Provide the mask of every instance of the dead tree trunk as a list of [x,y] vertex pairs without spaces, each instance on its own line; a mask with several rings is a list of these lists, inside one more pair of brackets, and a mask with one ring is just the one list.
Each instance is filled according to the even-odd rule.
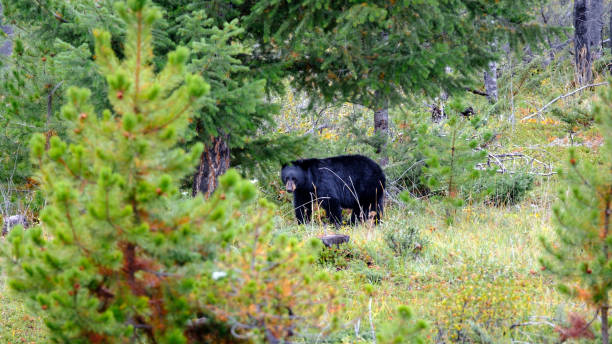
[[574,5],[574,21],[575,35],[574,39],[576,80],[577,84],[584,85],[591,83],[593,78],[592,71],[592,59],[590,49],[588,42],[589,27],[587,17],[588,12],[587,1],[589,0],[575,0]]
[[600,58],[602,54],[602,41],[603,19],[603,0],[587,0],[587,15],[588,37],[588,42],[590,49],[592,60],[596,60]]
[[377,153],[382,153],[383,155],[380,161],[380,165],[385,166],[388,162],[388,157],[384,151],[388,137],[389,130],[389,126],[388,107],[385,101],[382,107],[375,110],[374,113],[374,130],[375,134],[381,135],[385,142],[377,147]]
[[603,0],[575,0],[574,5],[574,21],[575,35],[574,39],[575,51],[576,80],[579,85],[592,84],[593,76],[592,65],[593,61],[601,57],[602,51],[602,38],[603,21],[602,17],[603,13]]
[[[554,60],[555,56],[555,51],[553,43],[552,43],[550,35],[546,32],[546,39],[548,46],[549,51],[548,52],[548,57],[543,63],[543,67],[545,68],[547,66]],[[548,18],[545,13],[545,9],[544,6],[545,2],[541,2],[540,7],[540,11],[541,17],[545,26],[549,26],[549,22]]]
[[[381,154],[381,157],[379,162],[381,166],[386,166],[388,163],[388,158],[386,148],[388,138],[389,130],[388,104],[388,100],[384,97],[382,92],[378,90],[375,94],[376,96],[376,104],[377,108],[374,109],[374,133],[380,135],[383,140],[382,144],[377,147],[376,153]],[[383,30],[381,39],[387,43],[389,36],[388,32],[384,31]]]
[[488,66],[490,68],[484,72],[484,80],[487,97],[490,103],[496,103],[498,99],[497,75],[497,64],[495,61],[491,61]]
[[228,170],[230,159],[229,138],[229,134],[222,134],[216,137],[211,137],[209,142],[205,147],[205,149],[201,156],[197,171],[194,176],[192,191],[194,198],[198,193],[202,193],[207,199],[214,191],[218,185],[218,177],[222,175]]

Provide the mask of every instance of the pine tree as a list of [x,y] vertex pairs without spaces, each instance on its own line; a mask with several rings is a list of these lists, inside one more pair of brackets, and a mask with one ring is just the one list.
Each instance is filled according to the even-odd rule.
[[[205,95],[211,89],[201,76],[188,73],[189,50],[183,46],[170,53],[164,68],[156,74],[152,46],[152,28],[161,15],[159,9],[147,5],[145,0],[117,2],[116,10],[126,24],[125,59],[118,58],[111,47],[111,35],[104,31],[95,31],[97,64],[108,83],[108,100],[113,108],[98,115],[89,100],[90,90],[72,87],[67,92],[67,102],[60,111],[67,127],[67,141],[53,135],[49,149],[45,151],[45,135],[37,134],[31,140],[32,160],[39,166],[38,179],[47,198],[47,205],[41,213],[42,226],[23,231],[14,229],[2,249],[3,269],[8,274],[10,287],[44,318],[51,341],[65,343],[121,343],[136,340],[158,343],[236,342],[242,334],[255,339],[261,334],[269,341],[296,336],[303,327],[320,324],[331,317],[336,306],[334,287],[324,272],[312,280],[315,257],[322,245],[316,240],[303,245],[283,238],[271,239],[273,207],[264,200],[255,203],[256,188],[231,169],[219,181],[219,189],[207,199],[182,197],[177,186],[198,161],[203,149],[203,144],[196,144],[189,153],[177,147],[195,113],[207,100]],[[252,269],[242,274],[244,263]],[[252,240],[239,241],[248,235],[254,235]],[[252,283],[241,283],[248,277]]]
[[214,20],[195,6],[186,6],[182,14],[175,18],[168,24],[176,30],[170,36],[192,49],[194,53],[189,67],[191,71],[202,74],[206,81],[212,85],[212,91],[195,121],[194,126],[197,141],[205,143],[205,151],[202,155],[192,186],[193,194],[200,192],[208,196],[215,190],[218,176],[223,174],[230,165],[239,166],[253,170],[259,161],[264,167],[266,161],[287,161],[302,151],[304,139],[288,136],[276,136],[270,135],[274,126],[272,114],[278,111],[278,106],[265,100],[265,80],[253,78],[248,67],[244,65],[238,57],[252,55],[252,48],[240,41],[239,36],[245,32],[236,19],[219,27],[214,25]]
[[[212,15],[225,20],[242,16],[247,35],[258,43],[254,56],[244,60],[252,69],[265,75],[272,89],[276,87],[279,75],[289,75],[293,86],[299,91],[305,91],[315,102],[338,103],[347,101],[366,106],[374,112],[374,130],[385,140],[387,135],[389,122],[387,109],[405,101],[414,93],[437,96],[441,89],[449,92],[460,91],[480,78],[481,73],[495,57],[488,42],[507,41],[516,46],[518,41],[524,41],[538,37],[540,29],[530,23],[529,9],[536,3],[530,0],[520,1],[427,1],[423,2],[403,1],[284,1],[268,0],[231,2],[211,0],[203,2],[210,8],[218,9]],[[379,152],[384,155],[384,143]]]
[[[184,1],[155,1],[166,14],[152,27],[155,70],[159,70],[165,65],[167,53],[180,45],[191,48],[193,52],[188,63],[190,71],[203,75],[207,83],[213,86],[208,98],[197,114],[186,137],[187,144],[197,141],[205,143],[205,148],[192,186],[210,196],[218,182],[217,178],[230,166],[238,167],[249,172],[270,172],[270,168],[277,168],[278,162],[290,160],[303,151],[305,138],[274,134],[272,115],[279,108],[265,99],[263,75],[254,73],[240,61],[252,57],[250,45],[243,42],[243,30],[237,20],[229,22],[209,19],[201,6]],[[2,81],[17,85],[26,82],[26,87],[20,86],[18,94],[10,94],[16,87],[0,89],[0,95],[15,101],[19,114],[8,113],[5,124],[15,127],[4,142],[13,148],[14,137],[27,137],[33,132],[45,131],[63,136],[61,124],[54,115],[57,109],[56,101],[48,111],[51,115],[47,116],[46,98],[54,88],[54,98],[60,97],[68,84],[91,88],[94,94],[103,95],[90,99],[98,111],[108,107],[105,82],[95,65],[94,40],[91,34],[91,27],[100,27],[111,32],[111,47],[119,57],[124,56],[123,45],[125,31],[111,1],[76,0],[72,1],[44,1],[33,7],[30,0],[6,1],[5,15],[19,27],[15,36],[25,54],[16,55]],[[24,118],[36,128],[18,127]],[[26,162],[23,155],[17,160],[22,164]],[[51,119],[46,127],[46,117]],[[56,89],[55,85],[65,85]]]
[[610,221],[612,214],[612,142],[609,138],[612,137],[612,88],[608,87],[601,94],[601,99],[594,109],[596,122],[602,135],[606,139],[600,149],[598,161],[590,162],[582,159],[574,148],[570,149],[567,169],[559,171],[566,183],[559,193],[559,200],[553,209],[557,224],[556,231],[557,236],[552,241],[541,239],[547,255],[540,260],[544,268],[559,278],[561,282],[560,290],[585,301],[600,313],[602,343],[609,343],[608,324],[608,312],[610,305],[609,294],[612,287],[612,261],[611,254],[612,236],[610,232]]
[[445,217],[449,224],[453,219],[452,212],[454,208],[463,205],[466,192],[466,188],[470,187],[472,181],[489,172],[476,169],[476,164],[485,161],[488,152],[482,148],[491,140],[492,136],[489,132],[479,133],[478,129],[482,127],[483,123],[477,116],[471,119],[461,117],[459,112],[464,108],[460,100],[455,99],[446,109],[450,116],[447,120],[435,125],[422,124],[418,130],[418,143],[419,151],[425,155],[425,165],[423,169],[423,181],[429,188],[433,194],[442,195],[447,205]]
[[[13,24],[14,32],[12,36],[13,52],[10,56],[3,56],[1,60],[3,67],[0,71],[0,96],[3,100],[0,104],[0,125],[3,129],[0,138],[0,165],[0,180],[7,180],[11,174],[15,182],[19,183],[32,174],[27,157],[27,141],[32,133],[45,133],[48,139],[53,135],[64,136],[64,127],[62,121],[57,115],[61,98],[68,85],[88,86],[94,94],[102,95],[92,99],[93,105],[99,110],[108,106],[104,81],[96,69],[93,50],[93,41],[90,31],[91,27],[102,27],[108,30],[116,37],[120,37],[121,25],[117,25],[118,19],[112,12],[109,3],[46,1],[34,6],[28,1],[3,1],[4,21]],[[18,166],[14,176],[10,166]]]

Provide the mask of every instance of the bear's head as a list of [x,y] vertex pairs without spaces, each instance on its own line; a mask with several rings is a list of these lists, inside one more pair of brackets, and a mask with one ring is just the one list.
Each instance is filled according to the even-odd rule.
[[300,188],[306,188],[308,184],[308,179],[307,172],[302,168],[298,166],[292,165],[283,165],[281,172],[281,178],[286,187],[286,191],[291,193]]

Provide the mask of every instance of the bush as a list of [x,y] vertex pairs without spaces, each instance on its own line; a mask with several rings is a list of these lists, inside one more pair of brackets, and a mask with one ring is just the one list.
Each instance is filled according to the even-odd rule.
[[527,173],[515,173],[517,174],[498,175],[490,180],[487,187],[489,194],[486,201],[496,206],[510,206],[520,203],[525,197],[528,191],[532,189],[535,177]]
[[404,257],[408,256],[415,257],[420,254],[420,253],[427,243],[427,239],[420,236],[420,234],[418,230],[412,227],[409,227],[398,230],[400,231],[392,230],[388,230],[385,234],[385,240],[387,244],[396,255]]
[[338,247],[334,246],[323,249],[319,255],[318,262],[323,265],[330,265],[339,270],[347,269],[350,262],[360,261],[368,267],[374,264],[373,260],[367,250],[349,242],[350,243],[343,244]]

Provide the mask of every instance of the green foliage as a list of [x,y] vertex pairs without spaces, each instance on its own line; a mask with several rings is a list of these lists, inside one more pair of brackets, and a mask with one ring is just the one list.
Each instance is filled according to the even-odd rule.
[[[539,29],[534,25],[529,25],[528,11],[535,2],[529,1],[503,1],[493,4],[486,1],[448,1],[404,2],[372,1],[368,2],[323,0],[312,3],[305,1],[283,2],[264,0],[253,2],[244,2],[236,7],[244,15],[247,32],[261,44],[261,58],[253,63],[271,68],[284,69],[293,77],[292,83],[295,87],[328,103],[339,100],[346,100],[373,108],[397,104],[411,94],[423,91],[437,96],[440,87],[457,91],[467,83],[495,57],[489,49],[489,43],[498,38],[515,43],[538,35]],[[429,49],[421,49],[426,44]]]
[[487,203],[497,206],[509,206],[518,204],[525,198],[528,192],[533,188],[535,177],[531,174],[523,172],[519,172],[514,174],[496,174],[492,176],[479,179],[473,185],[476,194],[480,194],[484,193],[488,195],[486,198]]
[[456,100],[449,105],[450,118],[439,124],[428,125],[424,123],[418,127],[418,149],[425,157],[425,165],[422,169],[424,181],[433,194],[441,195],[449,206],[446,216],[447,222],[452,220],[451,208],[463,206],[462,194],[468,186],[489,172],[476,169],[476,164],[483,161],[487,154],[484,148],[492,138],[491,133],[478,131],[485,124],[478,118],[468,119],[459,117],[458,112],[465,107],[460,102]]
[[[21,183],[32,174],[27,157],[27,142],[32,133],[45,133],[49,136],[54,135],[65,135],[63,121],[57,115],[61,98],[68,84],[86,86],[99,96],[90,99],[98,111],[108,105],[104,81],[96,69],[93,50],[94,41],[90,31],[92,27],[104,28],[117,37],[121,36],[122,25],[118,25],[120,19],[113,13],[111,2],[73,1],[68,3],[63,1],[46,1],[34,7],[30,1],[2,1],[5,18],[9,18],[14,31],[15,48],[12,55],[1,57],[4,67],[0,72],[0,97],[5,100],[0,104],[0,129],[0,176],[0,180],[8,180],[11,174],[16,183]],[[17,166],[16,173],[12,175],[11,166]]]
[[[67,128],[67,140],[52,136],[47,150],[43,134],[34,135],[30,142],[32,160],[39,168],[37,176],[48,203],[40,215],[42,225],[26,231],[14,229],[2,247],[3,271],[8,275],[10,288],[44,319],[51,341],[65,343],[122,343],[136,338],[159,343],[184,343],[232,341],[229,332],[205,326],[220,319],[247,322],[253,319],[238,304],[249,311],[262,305],[247,302],[264,299],[268,308],[248,328],[250,332],[268,333],[283,338],[291,335],[295,316],[281,317],[293,312],[300,319],[318,319],[328,315],[326,308],[303,306],[318,297],[316,292],[324,287],[328,297],[324,305],[332,305],[333,294],[327,276],[317,275],[306,295],[296,289],[308,283],[317,245],[305,249],[280,238],[270,244],[270,205],[254,202],[257,189],[232,169],[221,178],[218,191],[207,200],[201,197],[182,199],[178,186],[182,178],[191,173],[204,147],[198,143],[188,152],[177,146],[186,131],[195,112],[206,100],[210,87],[200,75],[188,73],[189,48],[180,47],[169,53],[164,68],[155,73],[152,30],[163,13],[143,0],[116,2],[116,11],[127,27],[123,60],[114,53],[110,32],[94,30],[97,66],[108,82],[108,101],[113,107],[98,114],[90,100],[91,90],[73,87],[69,89],[61,114]],[[236,267],[231,263],[246,257],[258,258],[250,261],[252,282],[261,283],[277,276],[281,294],[273,294],[274,288],[252,289],[253,283],[241,284],[241,276],[234,270],[226,282],[215,282],[213,274],[219,266],[227,271]],[[238,285],[245,287],[239,295],[232,293],[220,301],[212,298]],[[235,239],[260,232],[243,243]],[[226,305],[231,305],[227,313],[218,313]],[[284,281],[293,287],[286,290]]]
[[275,206],[262,198],[258,204],[259,214],[245,225],[240,237],[233,240],[231,249],[224,250],[214,262],[215,272],[208,278],[202,280],[201,289],[212,288],[206,295],[206,303],[213,304],[212,311],[218,318],[233,319],[237,333],[242,337],[258,342],[273,342],[282,341],[305,332],[314,330],[323,333],[335,330],[338,320],[335,314],[339,309],[336,299],[337,291],[334,287],[335,282],[333,276],[323,271],[317,271],[315,262],[322,249],[321,241],[315,238],[302,242],[282,234],[274,236],[270,222]]
[[[610,232],[610,222],[612,203],[612,143],[609,139],[605,141],[599,152],[599,159],[593,162],[581,159],[574,149],[570,149],[567,167],[563,170],[559,171],[565,182],[558,195],[559,200],[552,210],[557,223],[556,230],[557,237],[552,240],[541,239],[547,255],[540,262],[549,271],[558,277],[561,283],[560,290],[574,296],[598,308],[609,305],[609,294],[612,283],[612,267],[609,250],[612,239]],[[600,93],[601,99],[595,106],[595,119],[602,136],[607,138],[612,135],[612,88],[608,86]]]
[[412,311],[409,307],[401,305],[397,308],[396,315],[391,322],[386,322],[382,329],[378,330],[377,338],[378,342],[384,344],[416,343],[426,343],[420,335],[428,327],[427,323],[421,320],[415,320]]
[[423,249],[427,246],[428,242],[426,238],[422,236],[418,230],[412,227],[408,227],[397,230],[387,230],[384,235],[384,238],[387,244],[396,255],[403,257],[409,256],[414,257],[418,256]]
[[[0,93],[10,102],[3,102],[1,107],[8,107],[0,120],[8,128],[0,135],[0,161],[17,162],[21,180],[30,175],[25,146],[28,137],[35,132],[45,132],[65,138],[61,119],[57,115],[57,100],[50,108],[47,116],[47,97],[61,98],[68,84],[90,88],[95,96],[90,100],[98,112],[108,107],[105,81],[96,65],[94,49],[94,38],[90,28],[101,28],[111,33],[110,46],[119,58],[128,53],[124,48],[125,30],[118,12],[112,5],[114,1],[93,2],[88,0],[65,1],[46,1],[32,11],[32,4],[26,0],[5,1],[4,12],[16,25],[16,45],[20,47],[4,64],[11,68],[3,69],[0,81],[5,84]],[[166,54],[180,46],[190,47],[192,53],[187,58],[188,71],[202,75],[211,88],[209,94],[201,100],[190,130],[184,133],[182,143],[190,144],[196,141],[206,143],[219,133],[229,133],[232,166],[241,167],[244,171],[261,176],[276,168],[279,161],[289,160],[301,153],[304,147],[304,138],[294,136],[269,134],[274,126],[271,116],[279,107],[265,99],[265,75],[254,76],[243,60],[254,57],[249,43],[243,42],[244,32],[236,18],[228,22],[208,17],[201,6],[173,1],[156,1],[166,15],[155,22],[150,32],[155,38],[152,42],[155,55],[152,61],[155,70],[159,71],[167,63]],[[0,166],[0,176],[7,175],[12,164],[7,163]]]
[[391,184],[401,191],[404,191],[402,198],[407,200],[411,197],[421,197],[430,195],[432,191],[427,184],[425,176],[423,175],[426,164],[426,158],[419,146],[419,140],[421,133],[418,128],[422,129],[429,125],[430,117],[430,113],[407,113],[402,109],[397,125],[398,130],[396,138],[393,143],[389,144],[387,148],[388,155],[391,162],[385,169],[385,173]]
[[594,121],[594,116],[592,110],[587,108],[577,105],[565,108],[555,107],[551,111],[553,115],[561,120],[564,124],[565,130],[570,133],[570,136],[573,140],[573,134],[575,134],[579,129],[591,127]]
[[[175,61],[157,75],[152,72],[151,25],[160,14],[158,10],[150,7],[138,12],[127,10],[124,4],[122,16],[129,28],[126,47],[127,59],[121,62],[111,49],[109,32],[95,31],[99,67],[107,77],[114,116],[108,110],[99,118],[89,100],[92,91],[70,87],[62,114],[68,128],[69,143],[53,135],[47,152],[43,135],[34,135],[31,141],[32,159],[41,168],[38,177],[49,202],[40,216],[45,226],[27,231],[13,231],[4,250],[11,287],[29,300],[32,307],[42,312],[52,340],[59,342],[121,341],[132,336],[135,328],[150,328],[149,338],[168,338],[183,326],[190,309],[171,316],[154,309],[174,309],[185,300],[168,292],[196,276],[192,271],[202,262],[204,253],[210,251],[211,227],[226,224],[230,216],[215,217],[211,215],[232,205],[239,196],[236,188],[226,188],[231,197],[206,204],[201,199],[178,200],[176,183],[196,161],[201,147],[197,147],[190,153],[174,148],[179,134],[186,129],[192,106],[209,87],[201,78],[186,74],[181,56],[187,55],[184,48],[171,54]],[[209,226],[195,226],[189,221],[196,218]],[[148,95],[155,88],[159,89],[158,97],[151,99]],[[178,273],[182,278],[168,279]],[[43,228],[51,237],[42,236]]]
[[257,162],[274,161],[284,161],[301,153],[304,139],[283,135],[268,134],[274,126],[271,114],[278,111],[278,106],[265,99],[266,79],[254,79],[251,75],[249,67],[243,64],[239,57],[252,56],[252,49],[239,39],[244,32],[237,19],[225,24],[221,27],[214,26],[214,20],[201,10],[196,10],[194,6],[187,6],[184,13],[175,19],[176,39],[193,49],[193,57],[189,67],[193,72],[201,73],[211,85],[211,91],[200,115],[195,121],[194,126],[197,141],[207,143],[212,136],[228,133],[232,157],[232,165],[242,167],[252,172],[256,170],[269,172],[269,166]]
[[318,262],[323,265],[329,265],[339,270],[348,268],[351,262],[360,262],[369,267],[374,264],[374,262],[371,256],[364,247],[348,242],[350,243],[343,244],[339,246],[334,246],[321,250]]
[[[436,324],[442,338],[452,342],[460,342],[477,343],[486,342],[487,331],[498,328],[507,328],[507,319],[516,319],[518,314],[532,312],[533,300],[529,300],[529,296],[524,296],[524,287],[514,281],[515,277],[502,267],[494,272],[489,271],[488,276],[485,272],[490,268],[478,261],[469,261],[460,271],[455,271],[456,275],[449,282],[448,286],[439,289],[440,304],[442,310],[436,320]],[[520,283],[525,284],[524,280]]]

